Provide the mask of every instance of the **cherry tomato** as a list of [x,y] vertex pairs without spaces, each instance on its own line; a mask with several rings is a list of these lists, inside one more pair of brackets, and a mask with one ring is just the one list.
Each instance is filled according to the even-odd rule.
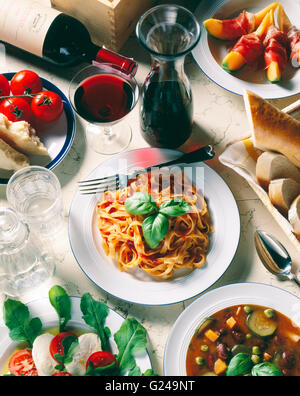
[[10,373],[16,376],[38,376],[38,373],[33,360],[32,353],[30,350],[21,350],[13,355],[9,361],[9,369]]
[[[11,81],[11,90],[13,95],[19,95],[30,94],[34,95],[42,91],[43,87],[42,82],[39,76],[35,72],[27,70],[23,70],[15,74]],[[33,98],[25,98],[30,104],[32,99]]]
[[3,100],[0,104],[0,113],[4,114],[9,120],[13,122],[25,120],[24,121],[30,122],[32,118],[32,112],[30,106],[26,100],[22,98],[11,97],[11,98]]
[[88,369],[90,361],[91,362],[92,362],[94,366],[94,368],[105,367],[115,362],[117,363],[117,361],[114,355],[109,352],[102,351],[94,353],[90,356],[86,364],[86,369]]
[[36,95],[32,101],[31,106],[32,111],[36,118],[46,123],[54,122],[60,117],[63,111],[63,104],[62,100],[59,95],[53,92],[49,91],[43,91]]
[[62,372],[60,371],[55,373],[51,376],[56,377],[72,377],[73,375],[67,372]]
[[6,77],[0,74],[0,96],[9,96],[10,94],[10,86],[9,82],[6,78]]
[[58,354],[63,355],[63,348],[62,343],[65,338],[71,336],[76,337],[76,335],[70,332],[59,333],[51,342],[50,347],[50,353],[54,360],[55,360],[55,354]]

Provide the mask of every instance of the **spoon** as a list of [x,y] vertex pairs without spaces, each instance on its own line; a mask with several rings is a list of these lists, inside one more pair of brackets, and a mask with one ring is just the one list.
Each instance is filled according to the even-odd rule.
[[267,270],[273,274],[295,282],[300,287],[300,280],[292,272],[292,262],[291,258],[289,254],[285,248],[279,241],[269,234],[260,230],[255,233],[255,243],[258,254],[263,264]]

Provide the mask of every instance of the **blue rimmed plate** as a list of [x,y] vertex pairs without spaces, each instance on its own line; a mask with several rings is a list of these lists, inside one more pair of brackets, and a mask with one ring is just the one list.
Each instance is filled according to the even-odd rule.
[[[30,165],[36,165],[43,166],[51,170],[55,168],[65,157],[69,151],[73,143],[76,131],[76,119],[71,104],[63,92],[55,85],[49,81],[41,77],[44,89],[57,93],[62,98],[64,105],[64,112],[58,121],[50,124],[42,124],[40,123],[33,125],[37,132],[37,134],[49,152],[49,157],[37,156],[29,156]],[[0,184],[4,185],[8,183],[10,177],[12,176],[13,172],[0,169]],[[9,81],[12,79],[15,73],[3,73]]]
[[[209,36],[203,25],[204,21],[210,18],[225,19],[229,19],[237,15],[244,10],[255,13],[272,3],[270,0],[202,0],[195,12],[195,14],[201,26],[201,38],[199,44],[193,52],[194,59],[205,74],[215,83],[228,91],[242,96],[245,89],[252,91],[266,99],[277,99],[289,97],[300,93],[300,69],[295,69],[289,64],[283,74],[282,82],[276,84],[272,84],[267,81],[265,70],[263,68],[259,70],[255,71],[247,67],[234,74],[230,74],[223,70],[221,65],[223,59],[228,52],[229,48],[233,46],[233,42],[217,40]],[[299,22],[300,16],[300,0],[282,0],[281,2],[292,23],[300,28]]]
[[[211,246],[205,266],[190,273],[178,273],[171,279],[167,281],[157,280],[137,269],[132,271],[124,272],[120,271],[115,261],[107,257],[102,247],[102,242],[97,225],[97,217],[95,211],[98,196],[81,196],[79,190],[75,195],[69,212],[69,239],[74,256],[82,270],[90,280],[107,293],[121,300],[136,304],[158,306],[175,304],[193,298],[206,290],[218,281],[228,269],[236,253],[240,237],[240,218],[238,208],[234,197],[228,186],[218,174],[206,164],[196,163],[192,165],[200,172],[195,181],[199,187],[204,181],[204,196],[208,203],[214,228],[214,232],[211,238]],[[111,157],[101,164],[88,175],[87,179],[91,179],[113,175],[117,173],[124,173],[133,169],[145,169],[153,165],[170,161],[180,157],[180,152],[172,150],[151,148],[144,148],[121,153]]]
[[186,363],[187,352],[192,338],[196,330],[205,319],[212,316],[217,312],[229,307],[239,305],[257,305],[271,308],[291,319],[297,326],[300,326],[300,298],[282,289],[269,285],[257,283],[239,283],[225,286],[215,289],[203,295],[193,302],[188,308],[184,310],[175,323],[170,333],[165,347],[164,358],[164,376],[187,376]]

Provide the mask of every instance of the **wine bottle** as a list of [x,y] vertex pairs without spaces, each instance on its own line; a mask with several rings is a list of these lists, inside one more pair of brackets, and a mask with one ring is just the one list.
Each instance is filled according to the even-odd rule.
[[137,65],[134,60],[124,57],[103,47],[100,47],[92,43],[90,35],[87,29],[81,22],[76,19],[48,6],[48,7],[35,0],[0,0],[0,39],[1,41],[43,58],[56,65],[65,67],[85,62],[97,61],[101,63],[114,63],[121,67],[123,71],[134,76],[137,70]]

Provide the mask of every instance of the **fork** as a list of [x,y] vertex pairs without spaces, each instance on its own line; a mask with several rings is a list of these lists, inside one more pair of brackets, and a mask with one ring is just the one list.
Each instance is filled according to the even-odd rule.
[[129,179],[135,178],[142,173],[146,173],[150,171],[154,168],[158,168],[158,169],[175,165],[184,164],[189,164],[197,162],[201,162],[213,159],[215,155],[214,148],[210,145],[208,145],[199,149],[186,154],[184,154],[175,160],[163,163],[144,169],[137,171],[131,174],[115,174],[115,175],[102,178],[87,180],[79,182],[79,190],[82,195],[102,194],[107,191],[115,191],[122,188],[127,187]]

